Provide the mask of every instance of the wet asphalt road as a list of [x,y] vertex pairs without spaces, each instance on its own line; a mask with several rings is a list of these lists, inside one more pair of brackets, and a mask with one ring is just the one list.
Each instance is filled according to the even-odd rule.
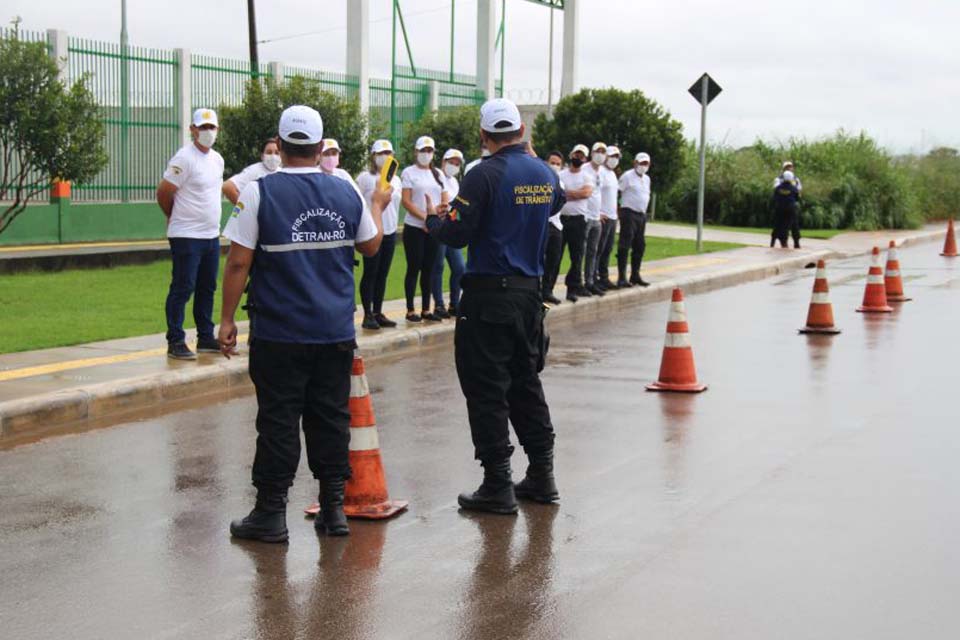
[[[291,495],[289,546],[234,542],[227,535],[228,521],[247,512],[254,496],[249,481],[255,403],[251,397],[0,452],[0,638],[478,638],[957,638],[960,634],[960,429],[956,416],[960,264],[939,257],[933,243],[900,252],[910,301],[885,317],[857,315],[868,259],[828,265],[839,337],[800,337],[812,284],[813,270],[687,298],[698,371],[711,388],[700,396],[655,395],[642,390],[658,373],[667,302],[557,323],[545,383],[558,434],[559,508],[525,504],[517,518],[459,514],[455,494],[479,483],[450,351],[443,348],[367,364],[391,494],[411,501],[410,511],[387,523],[354,522],[348,539],[318,539],[298,511],[314,498],[315,486],[304,461]],[[519,450],[514,457],[515,476],[526,467]]]

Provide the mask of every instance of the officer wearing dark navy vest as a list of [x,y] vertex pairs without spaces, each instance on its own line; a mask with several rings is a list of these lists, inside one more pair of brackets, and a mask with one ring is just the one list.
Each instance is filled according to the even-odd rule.
[[[484,480],[476,492],[459,495],[459,505],[464,509],[510,514],[518,512],[517,497],[548,503],[559,499],[553,473],[554,432],[539,375],[543,367],[547,344],[540,284],[549,217],[559,211],[565,201],[557,175],[546,163],[528,153],[522,141],[524,130],[516,104],[502,98],[486,102],[481,109],[481,141],[492,154],[463,178],[458,195],[449,206],[429,207],[427,227],[442,243],[458,248],[469,246],[455,333],[455,359],[461,387],[466,400],[475,454],[484,469]],[[513,485],[510,463],[512,452],[508,422],[512,424],[530,462],[524,479]]]
[[256,505],[247,517],[230,524],[232,536],[271,542],[287,541],[286,496],[295,476],[300,456],[300,424],[302,418],[309,467],[320,483],[321,513],[314,524],[320,533],[345,536],[349,531],[343,511],[344,482],[350,475],[348,456],[350,415],[348,410],[353,352],[356,347],[354,321],[354,249],[367,257],[377,253],[382,237],[381,211],[390,201],[390,192],[375,192],[370,209],[352,183],[322,172],[315,166],[323,133],[320,113],[301,104],[284,110],[279,123],[280,147],[283,168],[246,186],[223,233],[232,242],[224,274],[222,315],[218,341],[228,358],[238,339],[234,315],[249,275],[250,354],[248,371],[256,389],[258,408],[256,426],[258,435],[251,477],[258,493]]

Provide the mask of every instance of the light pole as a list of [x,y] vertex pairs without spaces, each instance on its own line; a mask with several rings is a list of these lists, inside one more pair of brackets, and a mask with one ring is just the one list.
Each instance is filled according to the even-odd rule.
[[247,0],[248,24],[249,52],[251,74],[256,78],[259,74],[259,70],[258,49],[256,31],[255,0]]

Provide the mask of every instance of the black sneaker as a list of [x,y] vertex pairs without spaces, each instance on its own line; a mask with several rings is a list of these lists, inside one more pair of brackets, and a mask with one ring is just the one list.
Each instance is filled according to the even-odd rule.
[[411,311],[406,314],[405,318],[407,322],[414,323],[420,323],[422,320],[421,316]]
[[545,294],[542,296],[544,301],[553,304],[558,305],[562,303],[562,301],[551,293],[549,294]]
[[397,322],[390,319],[382,313],[375,313],[374,317],[376,321],[381,328],[393,328],[397,326]]
[[440,306],[435,309],[433,316],[434,315],[442,319],[449,319],[452,317],[450,313],[444,306]]
[[624,279],[621,279],[617,281],[616,285],[618,289],[621,288],[629,288],[633,286],[630,282]]
[[[177,343],[169,343],[167,354],[168,358],[182,360],[196,360],[197,358],[196,354],[188,348],[184,342]],[[219,352],[219,346],[217,350]]]
[[428,311],[424,311],[421,316],[424,321],[433,322],[442,322],[443,318],[436,314]]
[[613,282],[613,281],[608,280],[604,282],[603,281],[603,285],[606,290],[616,290],[620,288],[618,284]]
[[362,328],[368,330],[380,330],[381,326],[375,317],[371,315],[365,315],[362,322]]
[[580,297],[592,297],[594,294],[587,288],[582,286],[578,288],[576,294]]
[[595,285],[592,285],[586,288],[595,296],[601,297],[605,296],[605,292],[602,289]]
[[571,302],[576,303],[579,299],[575,292],[571,289],[568,289],[566,295],[566,299]]
[[199,338],[197,342],[197,347],[196,349],[197,353],[220,353],[220,346],[218,341],[212,337],[210,338]]

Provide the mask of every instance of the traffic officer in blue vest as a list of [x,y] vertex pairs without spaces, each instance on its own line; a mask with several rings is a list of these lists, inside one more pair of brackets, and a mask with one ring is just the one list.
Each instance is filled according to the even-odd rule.
[[238,339],[234,316],[249,274],[250,279],[247,303],[250,319],[249,374],[255,386],[258,404],[256,452],[251,475],[257,491],[256,505],[247,517],[233,522],[229,528],[234,537],[273,542],[287,541],[286,499],[301,457],[299,431],[302,418],[309,467],[320,483],[321,514],[314,523],[319,533],[346,535],[349,531],[343,511],[344,482],[350,475],[348,456],[350,415],[348,408],[355,337],[354,316],[354,249],[369,257],[378,251],[382,236],[381,212],[390,202],[390,193],[375,191],[370,208],[352,183],[321,172],[316,165],[323,129],[320,114],[310,107],[299,105],[285,109],[278,124],[283,168],[248,185],[241,194],[223,234],[232,242],[224,274],[221,324],[218,337],[222,351],[228,358]]
[[[484,468],[484,480],[476,492],[460,494],[459,503],[463,509],[512,514],[518,511],[516,496],[550,504],[559,498],[553,475],[554,432],[539,375],[543,368],[547,345],[540,285],[548,221],[565,203],[557,174],[543,161],[529,154],[523,143],[524,128],[516,105],[507,99],[493,99],[482,105],[480,138],[491,155],[463,178],[458,195],[449,206],[428,206],[427,228],[440,242],[458,248],[469,247],[455,334],[455,360],[462,391],[465,397],[476,458]],[[529,461],[526,477],[516,485],[512,484],[510,460],[513,451],[507,422],[511,422]]]

